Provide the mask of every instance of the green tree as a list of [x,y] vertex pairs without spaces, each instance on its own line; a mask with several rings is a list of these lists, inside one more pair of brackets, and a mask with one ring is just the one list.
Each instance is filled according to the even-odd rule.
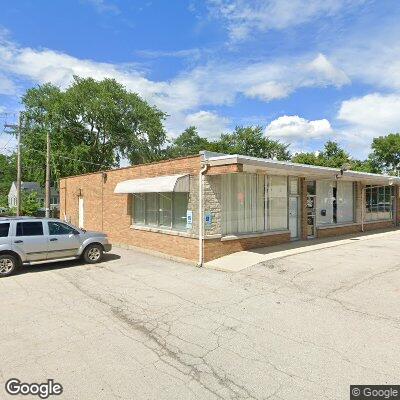
[[16,180],[16,158],[15,154],[8,156],[0,153],[0,207],[8,207],[8,193],[10,189],[12,182]]
[[282,142],[265,137],[263,129],[260,125],[255,127],[236,127],[232,133],[222,134],[219,139],[214,144],[213,150],[223,153],[230,154],[239,154],[263,158],[266,158],[282,160],[290,160],[290,154],[288,149],[289,145],[281,143]]
[[[326,142],[322,151],[313,153],[314,152],[297,153],[292,157],[292,161],[298,163],[336,168],[340,168],[345,165],[351,169],[355,164],[348,153],[343,149],[337,143],[333,141]],[[361,168],[361,162],[359,160],[357,165]]]
[[380,170],[391,174],[395,174],[399,171],[400,167],[400,133],[393,134],[393,133],[386,136],[381,136],[373,139],[372,146],[372,152],[370,155],[370,162],[375,170],[379,171]]
[[163,147],[166,141],[166,135],[162,123],[166,115],[156,108],[149,105],[136,94],[127,91],[123,86],[112,79],[97,81],[91,78],[74,77],[73,83],[64,91],[48,83],[28,90],[22,98],[25,109],[25,122],[23,134],[22,148],[27,175],[27,179],[43,184],[46,143],[46,133],[50,130],[52,147],[52,172],[54,181],[63,176],[84,173],[118,166],[122,157],[127,158],[132,164],[148,162],[161,158]]
[[23,192],[22,194],[22,198],[21,211],[22,215],[30,216],[34,216],[38,213],[40,206],[37,196],[37,192],[33,192],[27,193]]
[[169,158],[181,157],[191,155],[199,154],[200,151],[204,150],[208,150],[214,145],[205,138],[200,137],[196,127],[192,126],[184,130],[177,138],[173,140],[171,145],[165,150],[166,157]]

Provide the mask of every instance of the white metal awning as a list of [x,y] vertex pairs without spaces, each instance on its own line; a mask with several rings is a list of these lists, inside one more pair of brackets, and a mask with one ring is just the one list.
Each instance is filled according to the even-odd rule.
[[189,174],[179,175],[162,176],[151,178],[138,179],[130,180],[123,181],[118,183],[115,188],[114,193],[126,194],[133,193],[145,193],[178,192],[189,192]]

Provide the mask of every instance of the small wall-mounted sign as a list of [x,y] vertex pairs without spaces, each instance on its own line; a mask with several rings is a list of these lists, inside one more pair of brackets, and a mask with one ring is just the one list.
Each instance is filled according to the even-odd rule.
[[192,228],[193,220],[193,212],[191,210],[187,210],[187,215],[186,219],[187,223],[186,226],[188,229]]
[[205,212],[204,217],[205,226],[206,225],[211,225],[212,221],[212,213],[210,212]]

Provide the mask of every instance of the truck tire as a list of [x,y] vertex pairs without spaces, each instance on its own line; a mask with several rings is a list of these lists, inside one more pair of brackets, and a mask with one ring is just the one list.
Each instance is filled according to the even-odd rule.
[[4,254],[0,255],[0,277],[4,277],[12,275],[18,267],[18,263],[17,258],[12,255],[8,254]]
[[99,244],[89,244],[85,249],[83,253],[83,258],[86,263],[88,263],[92,264],[100,262],[103,258],[103,247]]

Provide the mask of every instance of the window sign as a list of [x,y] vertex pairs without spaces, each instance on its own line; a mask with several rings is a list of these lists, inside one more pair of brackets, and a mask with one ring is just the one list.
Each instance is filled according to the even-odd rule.
[[187,229],[188,229],[192,228],[193,220],[193,212],[191,210],[187,210],[187,214],[186,219],[187,223],[186,225]]

